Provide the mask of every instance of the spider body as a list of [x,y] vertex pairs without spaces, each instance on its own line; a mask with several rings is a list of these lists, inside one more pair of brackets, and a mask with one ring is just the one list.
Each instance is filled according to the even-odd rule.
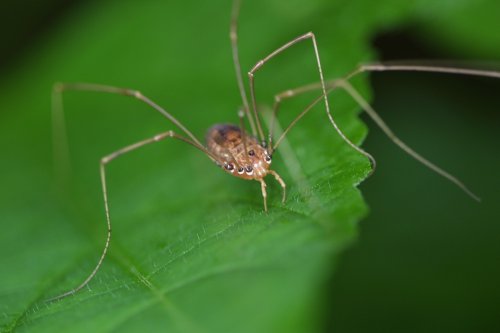
[[206,138],[208,151],[216,157],[218,161],[224,162],[217,162],[225,171],[236,177],[249,180],[259,180],[265,177],[269,172],[269,168],[272,161],[271,157],[264,145],[260,144],[256,138],[248,134],[238,126],[230,124],[218,124],[211,127],[208,131]]

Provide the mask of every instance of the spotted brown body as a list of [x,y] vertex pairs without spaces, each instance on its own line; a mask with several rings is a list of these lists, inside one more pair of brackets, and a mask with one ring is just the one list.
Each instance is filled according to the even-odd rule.
[[271,157],[267,149],[262,145],[258,141],[255,137],[246,134],[240,127],[230,124],[218,124],[211,127],[208,131],[206,138],[208,151],[217,158],[217,162],[227,172],[239,178],[251,180],[261,180],[270,172],[269,168],[272,161]]

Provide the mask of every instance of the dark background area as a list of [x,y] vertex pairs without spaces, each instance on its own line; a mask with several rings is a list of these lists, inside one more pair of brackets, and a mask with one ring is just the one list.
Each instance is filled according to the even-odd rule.
[[[330,332],[500,332],[500,231],[498,203],[500,156],[500,81],[492,79],[417,73],[379,73],[372,75],[374,107],[399,136],[419,152],[463,180],[483,198],[482,203],[476,203],[451,185],[403,153],[383,133],[373,126],[364,147],[375,155],[379,163],[377,173],[360,186],[372,212],[362,222],[357,243],[345,252],[332,280]],[[383,60],[408,59],[457,59],[456,55],[432,48],[416,35],[416,30],[409,28],[378,35],[373,44]]]
[[2,18],[0,21],[0,74],[4,76],[17,67],[16,65],[22,64],[23,58],[29,55],[32,50],[35,50],[38,43],[43,43],[44,39],[49,36],[52,29],[57,29],[58,25],[63,17],[72,10],[74,10],[80,5],[81,1],[61,0],[31,1],[25,1],[5,0],[0,3],[0,13],[2,13]]
[[[373,126],[364,148],[375,155],[380,166],[374,176],[360,186],[372,213],[361,224],[357,243],[346,251],[331,281],[331,292],[328,296],[332,314],[326,328],[330,332],[500,332],[500,256],[498,198],[500,159],[499,137],[500,121],[500,80],[427,74],[384,73],[372,75],[374,106],[393,129],[416,150],[462,179],[484,198],[482,204],[475,203],[454,187],[404,154]],[[80,5],[78,1],[51,0],[37,6],[6,0],[0,6],[3,17],[0,26],[2,34],[0,48],[0,76],[7,77],[38,42],[42,43],[65,14]],[[382,59],[449,59],[457,56],[430,47],[415,32],[416,26],[379,35],[373,44]],[[430,108],[421,108],[428,99]]]

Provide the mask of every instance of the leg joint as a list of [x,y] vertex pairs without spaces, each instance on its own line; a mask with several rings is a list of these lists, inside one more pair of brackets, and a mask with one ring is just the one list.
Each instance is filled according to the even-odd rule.
[[236,43],[238,38],[237,35],[236,30],[235,32],[232,28],[229,35],[230,35],[231,42],[232,40],[235,44]]
[[160,141],[165,138],[168,137],[174,137],[175,135],[175,134],[171,129],[170,131],[159,134],[153,137],[153,140],[156,141]]
[[125,95],[134,97],[138,99],[140,99],[144,96],[143,95],[140,91],[131,89],[125,89],[124,92]]
[[109,156],[102,157],[100,163],[101,161],[101,165],[105,165],[109,163],[111,161],[112,157],[112,155],[107,155]]
[[53,86],[53,91],[56,92],[60,93],[63,92],[65,84],[64,86],[64,84],[60,82],[56,82]]
[[260,60],[260,61],[256,63],[256,64],[248,73],[249,76],[253,77],[253,73],[262,67],[264,64],[265,63],[264,60]]

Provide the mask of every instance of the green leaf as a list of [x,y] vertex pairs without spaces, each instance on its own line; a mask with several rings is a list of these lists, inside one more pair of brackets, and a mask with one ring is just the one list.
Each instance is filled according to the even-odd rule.
[[[179,142],[161,142],[115,160],[107,170],[113,233],[109,255],[90,286],[72,297],[49,303],[43,301],[79,284],[94,267],[104,243],[105,222],[98,170],[99,158],[124,146],[174,127],[146,106],[126,97],[91,93],[68,93],[64,96],[73,175],[68,191],[61,195],[55,187],[52,175],[50,136],[50,90],[53,82],[91,82],[136,88],[174,114],[201,139],[207,127],[220,122],[237,122],[236,111],[240,103],[233,71],[228,35],[230,0],[220,4],[205,3],[175,4],[148,2],[119,1],[84,5],[65,19],[12,76],[2,80],[0,139],[2,149],[0,206],[2,213],[0,297],[0,327],[5,331],[131,332],[136,331],[201,332],[309,332],[321,329],[323,286],[335,267],[338,253],[356,237],[356,224],[368,211],[356,186],[369,173],[369,163],[341,140],[329,123],[320,104],[289,134],[289,149],[283,149],[272,164],[288,183],[288,202],[282,206],[280,187],[269,179],[269,213],[264,213],[258,184],[228,177],[197,151]],[[346,74],[359,63],[374,58],[367,41],[379,27],[392,26],[411,14],[416,2],[330,1],[304,2],[249,1],[243,5],[240,23],[240,54],[244,72],[277,47],[308,30],[316,33],[326,77],[333,78]],[[260,104],[271,104],[274,93],[319,80],[311,44],[305,41],[268,63],[256,77],[257,95]],[[366,127],[357,119],[358,106],[341,92],[331,95],[334,115],[347,136],[360,145],[366,134]],[[279,122],[286,125],[317,93],[284,104]],[[363,77],[355,85],[368,99],[369,93]]]

